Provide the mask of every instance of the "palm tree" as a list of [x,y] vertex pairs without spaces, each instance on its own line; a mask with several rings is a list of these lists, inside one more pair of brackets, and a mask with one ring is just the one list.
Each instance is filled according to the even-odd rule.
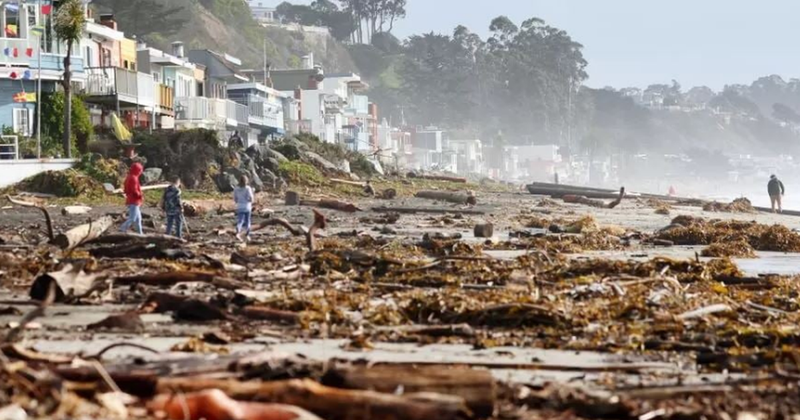
[[56,12],[54,20],[54,29],[56,37],[59,41],[66,43],[67,51],[63,61],[64,67],[64,75],[62,81],[62,85],[65,93],[64,122],[64,135],[63,142],[64,152],[66,157],[71,157],[71,148],[72,126],[71,122],[72,108],[72,97],[71,80],[72,76],[71,67],[71,57],[74,45],[80,42],[86,25],[86,18],[82,2],[81,0],[63,0],[61,4]]

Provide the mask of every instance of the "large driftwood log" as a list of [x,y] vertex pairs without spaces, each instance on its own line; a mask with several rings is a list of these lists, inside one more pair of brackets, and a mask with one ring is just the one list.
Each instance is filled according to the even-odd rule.
[[415,178],[429,180],[442,181],[458,183],[467,183],[468,181],[466,178],[441,175],[423,175],[417,174],[412,172],[408,174],[408,178]]
[[388,365],[367,367],[363,366],[335,368],[328,370],[322,380],[323,384],[337,388],[370,390],[387,393],[392,393],[399,389],[406,393],[434,393],[457,396],[464,399],[469,409],[479,417],[490,417],[494,414],[496,399],[496,389],[495,382],[490,371],[465,368],[454,368],[450,369],[434,367],[422,367],[394,366]]
[[114,233],[112,234],[104,235],[90,241],[87,241],[83,244],[109,244],[132,243],[166,245],[178,245],[187,244],[186,240],[174,236],[159,234],[151,234],[141,235],[133,233]]
[[344,202],[336,200],[324,199],[320,200],[301,200],[299,205],[304,206],[316,207],[335,210],[344,212],[353,213],[363,210],[351,203]]
[[340,184],[354,186],[364,188],[367,184],[364,182],[352,181],[333,178],[329,180],[330,182]]
[[198,392],[210,389],[219,389],[235,400],[279,403],[293,405],[310,411],[328,420],[452,420],[470,418],[470,413],[462,398],[434,394],[401,396],[371,391],[347,390],[328,387],[309,380],[296,380],[265,382],[205,379],[197,378],[163,378],[158,381],[157,388],[158,393],[183,393]]
[[475,196],[471,194],[465,194],[456,192],[436,191],[421,191],[415,194],[416,198],[420,198],[443,201],[459,204],[477,205],[477,200]]
[[376,207],[371,210],[378,213],[393,213],[412,214],[417,213],[440,214],[454,214],[477,215],[484,215],[485,211],[480,210],[468,209],[435,208],[401,207]]
[[166,287],[181,283],[206,283],[222,289],[234,290],[247,288],[248,284],[231,279],[222,278],[210,273],[174,271],[174,272],[158,273],[127,277],[121,277],[114,279],[114,284],[120,286],[138,284]]
[[88,241],[94,240],[100,236],[113,225],[113,219],[107,216],[86,224],[78,226],[68,231],[58,235],[53,239],[52,244],[64,249],[72,249]]

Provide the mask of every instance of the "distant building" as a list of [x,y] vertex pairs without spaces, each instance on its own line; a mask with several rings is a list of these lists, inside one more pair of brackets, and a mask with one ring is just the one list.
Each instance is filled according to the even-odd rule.
[[276,8],[277,4],[273,1],[263,0],[246,0],[246,2],[250,8],[253,18],[261,24],[277,23]]

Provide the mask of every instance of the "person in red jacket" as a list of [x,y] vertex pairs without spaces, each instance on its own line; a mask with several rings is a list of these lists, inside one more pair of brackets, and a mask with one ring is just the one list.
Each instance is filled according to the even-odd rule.
[[128,218],[121,227],[122,233],[126,232],[133,226],[135,226],[138,234],[143,234],[142,223],[141,206],[143,202],[143,196],[139,180],[139,178],[143,172],[143,167],[141,163],[136,162],[131,167],[124,184],[124,191],[126,198],[126,204],[128,208]]

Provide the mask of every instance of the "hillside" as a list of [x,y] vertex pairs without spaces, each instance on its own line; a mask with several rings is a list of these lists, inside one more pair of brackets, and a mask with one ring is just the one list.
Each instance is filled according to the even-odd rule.
[[331,38],[323,35],[300,33],[277,28],[262,28],[251,16],[248,6],[242,0],[170,0],[168,5],[157,0],[97,0],[93,3],[99,13],[114,13],[119,23],[120,29],[128,35],[143,39],[155,47],[169,52],[171,42],[182,40],[188,49],[206,48],[230,54],[243,60],[245,67],[260,68],[263,64],[265,38],[268,60],[274,69],[292,68],[300,65],[300,57],[313,52],[316,60],[330,71],[352,71],[356,68],[346,48]]

